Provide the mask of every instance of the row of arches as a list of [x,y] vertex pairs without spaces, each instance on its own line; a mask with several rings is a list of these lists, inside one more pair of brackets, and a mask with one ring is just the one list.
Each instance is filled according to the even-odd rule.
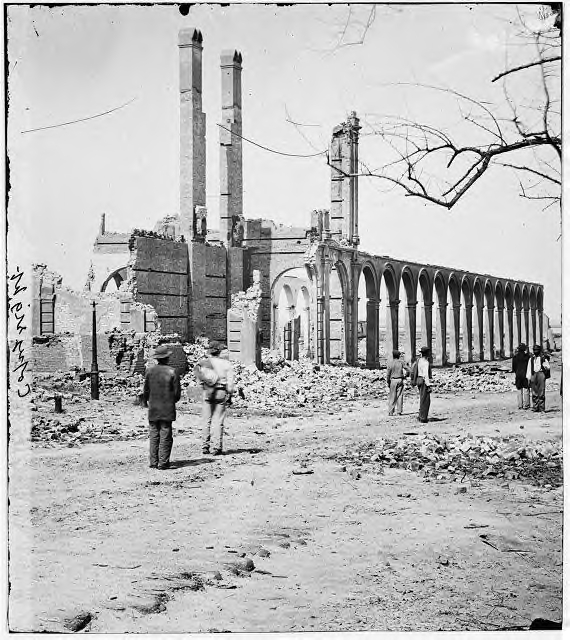
[[[352,250],[321,245],[316,256],[307,262],[305,270],[299,268],[283,272],[274,282],[272,288],[272,346],[284,352],[309,356],[321,362],[341,360],[356,364],[360,357],[368,367],[375,368],[395,349],[403,350],[407,360],[413,360],[421,346],[429,346],[436,364],[480,361],[510,357],[520,342],[529,344],[542,343],[543,329],[543,290],[542,285],[359,254],[357,261]],[[301,350],[287,349],[288,323],[293,327],[297,317],[302,328]]]
[[[377,346],[377,334],[381,324],[381,302],[385,299],[385,352],[397,348],[404,350],[406,359],[412,360],[421,345],[429,347],[437,364],[469,362],[509,357],[520,342],[542,342],[542,331],[543,290],[540,286],[466,273],[414,265],[401,265],[399,277],[393,265],[389,263],[384,264],[379,274],[371,263],[364,263],[356,273],[359,295],[359,318],[366,316],[366,361],[368,366],[376,366],[380,358]],[[361,301],[366,297],[366,311]]]

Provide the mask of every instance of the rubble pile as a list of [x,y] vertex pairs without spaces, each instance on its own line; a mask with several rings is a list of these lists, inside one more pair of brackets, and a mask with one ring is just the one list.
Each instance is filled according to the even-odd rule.
[[99,416],[95,414],[76,417],[64,414],[60,417],[52,415],[41,414],[32,419],[31,436],[32,442],[40,443],[44,446],[51,444],[64,444],[68,446],[74,446],[90,442],[109,442],[113,440],[124,440],[144,438],[148,435],[148,425],[142,423],[134,425],[124,425],[117,421],[106,420],[101,421]]
[[549,441],[531,441],[518,437],[502,438],[463,436],[452,436],[446,437],[426,434],[418,438],[403,438],[398,440],[382,439],[362,445],[353,452],[338,454],[331,457],[341,462],[349,462],[358,466],[366,464],[377,464],[381,466],[407,469],[420,473],[428,480],[462,480],[466,476],[473,478],[502,478],[508,480],[526,480],[545,487],[559,487],[562,483],[562,443]]
[[[385,381],[385,372],[338,365],[315,365],[311,360],[286,361],[278,352],[263,348],[262,353],[263,370],[244,366],[238,362],[234,363],[237,390],[231,406],[240,413],[260,413],[279,416],[307,414],[307,411],[326,408],[330,410],[335,406],[335,402],[365,397],[385,397],[387,393]],[[195,389],[198,385],[192,370],[194,365],[201,359],[207,356],[207,340],[200,339],[194,344],[184,345],[189,365],[190,371],[182,380],[183,388]],[[190,392],[196,399],[200,395]]]
[[279,360],[274,357],[270,360],[265,362],[263,371],[236,365],[238,392],[234,402],[236,409],[243,408],[252,413],[259,412],[267,414],[294,415],[312,410],[323,409],[333,410],[339,402],[365,397],[370,398],[386,397],[387,387],[385,383],[385,373],[378,370],[370,370],[338,365],[315,365],[309,359],[289,362]]
[[434,369],[433,375],[434,381],[433,391],[441,393],[449,393],[465,391],[473,391],[499,393],[510,391],[514,389],[514,376],[508,369],[486,364],[487,365],[469,365],[455,366],[451,368]]

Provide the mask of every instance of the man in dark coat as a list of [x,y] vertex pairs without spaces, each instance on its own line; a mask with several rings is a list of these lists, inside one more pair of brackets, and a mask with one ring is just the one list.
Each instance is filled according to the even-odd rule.
[[529,383],[527,377],[527,372],[528,362],[530,357],[525,344],[522,342],[519,346],[515,355],[512,359],[512,372],[515,373],[515,384],[517,391],[518,408],[526,410],[530,408],[530,398]]
[[143,396],[148,405],[149,434],[150,438],[150,467],[164,470],[169,468],[173,441],[172,430],[172,423],[176,418],[175,404],[180,400],[181,390],[179,377],[175,370],[168,365],[168,360],[172,352],[164,345],[159,345],[151,355],[156,359],[157,364],[149,367],[146,372]]

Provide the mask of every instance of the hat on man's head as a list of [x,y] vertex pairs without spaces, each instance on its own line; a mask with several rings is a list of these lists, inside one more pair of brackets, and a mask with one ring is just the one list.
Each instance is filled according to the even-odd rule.
[[210,342],[208,350],[211,355],[216,355],[220,353],[224,347],[225,346],[216,341],[211,341],[213,342]]
[[399,350],[393,350],[392,355],[394,359],[398,359],[400,357],[401,353]]
[[158,345],[153,351],[151,355],[154,359],[160,360],[161,359],[165,359],[172,355],[172,351],[165,345]]
[[540,353],[542,351],[542,347],[540,345],[536,344],[533,347],[533,352],[536,353]]
[[420,352],[423,355],[427,355],[430,353],[430,349],[428,347],[424,346],[425,347],[421,347]]
[[518,351],[522,351],[522,352],[526,351],[526,347],[527,348],[525,343],[520,343],[518,347]]

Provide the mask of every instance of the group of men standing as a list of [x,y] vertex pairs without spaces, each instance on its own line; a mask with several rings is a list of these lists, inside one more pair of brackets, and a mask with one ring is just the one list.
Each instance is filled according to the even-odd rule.
[[415,360],[411,368],[401,359],[401,352],[395,349],[392,354],[392,361],[388,364],[386,380],[389,388],[388,415],[392,416],[395,412],[400,416],[403,412],[403,402],[404,380],[410,374],[412,386],[418,386],[419,396],[419,405],[418,420],[423,423],[427,423],[431,399],[432,375],[432,368],[430,360],[430,351],[428,347],[421,347],[419,357]]
[[[157,363],[148,367],[145,377],[143,399],[148,408],[150,450],[149,467],[164,470],[170,468],[170,457],[173,443],[172,424],[176,419],[176,403],[180,400],[181,394],[180,378],[174,368],[169,365],[169,359],[173,352],[164,345],[159,345],[151,354]],[[201,360],[196,366],[194,371],[203,388],[202,419],[202,454],[222,455],[224,423],[227,407],[235,390],[233,367],[227,358],[221,358],[222,345],[213,341],[208,349],[209,357]]]
[[518,408],[525,410],[530,408],[530,396],[532,392],[532,410],[536,412],[545,412],[545,399],[546,381],[550,376],[550,365],[548,356],[543,351],[541,345],[534,345],[532,355],[529,354],[526,344],[521,343],[517,349],[516,353],[512,360],[512,372],[515,373],[515,385],[517,390]]
[[[168,363],[172,352],[164,345],[159,345],[152,354],[157,363],[147,369],[144,385],[143,398],[148,410],[150,449],[149,467],[164,470],[170,467],[170,457],[173,443],[172,424],[176,419],[176,404],[182,396],[179,375]],[[224,424],[227,408],[235,391],[233,367],[227,358],[221,358],[222,345],[213,341],[209,348],[209,357],[201,360],[195,367],[194,372],[203,389],[202,416],[202,454],[218,455],[222,453]],[[389,416],[403,414],[403,401],[404,381],[409,374],[412,386],[417,386],[419,393],[418,421],[427,424],[431,398],[431,390],[433,382],[429,347],[422,347],[419,356],[410,367],[402,360],[400,351],[394,349],[392,361],[388,364],[386,380],[389,388],[388,411]],[[520,344],[512,361],[512,370],[515,376],[519,409],[529,409],[531,392],[534,412],[545,411],[545,395],[546,379],[550,377],[550,364],[540,345],[535,345],[531,356],[525,344]]]

